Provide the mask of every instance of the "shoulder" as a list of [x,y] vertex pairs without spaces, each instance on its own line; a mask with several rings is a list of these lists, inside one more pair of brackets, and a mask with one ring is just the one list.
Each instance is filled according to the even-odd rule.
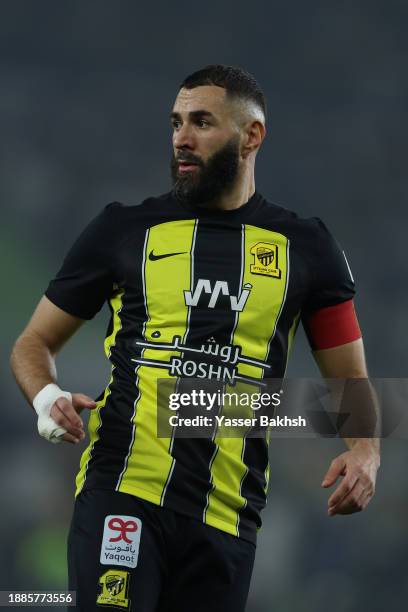
[[262,215],[264,218],[264,222],[281,227],[284,234],[285,232],[292,238],[309,241],[312,245],[316,246],[326,241],[333,241],[333,236],[321,218],[316,216],[310,217],[303,217],[298,213],[275,202],[270,200],[264,199],[262,210]]
[[104,206],[93,220],[92,224],[97,226],[102,229],[110,230],[113,234],[117,230],[123,231],[127,228],[143,225],[144,220],[148,221],[152,217],[157,217],[161,214],[164,216],[169,210],[169,194],[164,194],[161,196],[148,197],[136,204],[130,204],[119,201],[113,201]]
[[172,201],[171,200],[171,192],[160,195],[148,197],[136,204],[130,204],[117,201],[112,201],[104,207],[100,214],[107,222],[121,225],[125,225],[135,220],[141,222],[150,218],[168,214],[171,210]]
[[148,197],[135,204],[130,204],[117,201],[113,201],[106,205],[102,211],[108,214],[125,217],[134,214],[139,214],[147,209],[150,210],[153,206],[154,208],[167,207],[171,202],[171,192],[168,192],[161,195]]

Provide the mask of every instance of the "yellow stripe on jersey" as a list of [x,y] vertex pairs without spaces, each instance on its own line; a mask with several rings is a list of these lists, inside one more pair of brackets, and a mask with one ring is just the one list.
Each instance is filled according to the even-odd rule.
[[299,321],[300,315],[300,311],[295,317],[293,321],[292,325],[289,331],[288,342],[288,347],[286,364],[287,364],[290,356],[293,344],[294,337],[296,332]]
[[[184,290],[191,288],[191,254],[195,232],[195,219],[160,224],[150,228],[144,255],[144,289],[148,318],[144,334],[146,344],[156,343],[158,347],[144,346],[140,361],[152,360],[154,364],[139,363],[136,369],[139,391],[133,418],[134,432],[134,440],[129,452],[128,461],[117,490],[140,496],[149,501],[160,504],[162,496],[173,462],[170,452],[171,438],[157,438],[157,379],[170,379],[176,386],[177,378],[170,375],[168,365],[171,357],[180,357],[180,351],[159,347],[159,345],[173,342],[175,336],[179,336],[183,341],[188,325],[188,309],[184,300]],[[163,367],[157,366],[158,362],[164,362]]]
[[[268,353],[270,341],[274,335],[280,314],[283,307],[286,294],[289,269],[288,248],[288,240],[284,235],[245,224],[245,256],[243,282],[243,287],[250,285],[250,292],[246,306],[243,311],[239,313],[239,318],[233,339],[234,344],[245,347],[246,356],[264,362]],[[253,365],[246,363],[239,363],[239,373],[256,378],[262,378],[262,368],[257,365]],[[273,248],[274,258],[270,265],[262,265],[264,251],[268,245]],[[273,377],[275,373],[266,368],[264,372],[265,377]]]
[[[89,419],[88,428],[90,439],[89,445],[82,454],[80,462],[80,469],[76,478],[76,490],[75,497],[79,494],[83,487],[86,477],[87,468],[95,442],[98,440],[98,431],[101,424],[100,415],[100,411],[106,404],[107,399],[111,392],[110,387],[113,381],[113,374],[114,368],[112,368],[111,377],[101,400],[97,402],[97,407],[90,411],[90,415]],[[114,295],[110,301],[112,312],[112,333],[104,340],[104,350],[109,359],[111,350],[115,343],[117,334],[121,327],[120,312],[122,308],[122,299],[124,294],[124,290],[120,290],[117,294]]]
[[[243,235],[243,247],[242,251],[244,255],[241,291],[245,288],[250,291],[245,308],[240,312],[232,341],[234,345],[245,347],[242,357],[264,362],[267,356],[271,339],[273,338],[286,296],[289,273],[288,239],[282,234],[245,224]],[[247,469],[243,461],[245,446],[245,438],[226,438],[218,434],[215,439],[219,448],[211,467],[212,490],[209,495],[205,518],[208,524],[225,530],[227,524],[236,526],[230,532],[238,535],[239,510],[243,508],[245,501],[241,494],[241,488]],[[251,363],[239,362],[238,375],[258,379],[275,375],[270,370]],[[251,393],[249,385],[239,382],[239,392],[245,391]],[[226,392],[230,393],[238,389],[227,385]],[[269,477],[268,469],[265,476]]]

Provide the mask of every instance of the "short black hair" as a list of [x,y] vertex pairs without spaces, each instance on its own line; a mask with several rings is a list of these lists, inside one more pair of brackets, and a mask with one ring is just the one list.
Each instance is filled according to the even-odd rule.
[[239,67],[226,65],[215,64],[213,65],[208,65],[186,77],[180,85],[180,88],[192,89],[199,86],[209,85],[213,85],[225,88],[227,97],[253,101],[262,111],[266,119],[267,112],[265,96],[257,81],[251,74]]

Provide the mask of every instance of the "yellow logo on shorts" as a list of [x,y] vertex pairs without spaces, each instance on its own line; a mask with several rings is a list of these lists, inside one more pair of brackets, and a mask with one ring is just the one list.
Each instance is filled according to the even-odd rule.
[[250,249],[250,253],[254,256],[254,260],[250,267],[250,273],[269,276],[276,278],[281,278],[281,271],[278,265],[278,245],[270,243],[259,242]]
[[128,599],[129,583],[129,572],[118,570],[107,570],[99,579],[99,584],[102,588],[100,593],[97,598],[97,604],[101,605],[121,607],[130,610],[130,600]]

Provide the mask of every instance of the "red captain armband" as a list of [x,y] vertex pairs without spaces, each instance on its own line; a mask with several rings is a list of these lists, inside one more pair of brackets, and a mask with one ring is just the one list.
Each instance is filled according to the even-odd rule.
[[312,350],[319,350],[333,348],[356,340],[361,337],[361,332],[356,315],[353,300],[349,300],[333,306],[325,307],[313,312],[303,315],[303,325]]

